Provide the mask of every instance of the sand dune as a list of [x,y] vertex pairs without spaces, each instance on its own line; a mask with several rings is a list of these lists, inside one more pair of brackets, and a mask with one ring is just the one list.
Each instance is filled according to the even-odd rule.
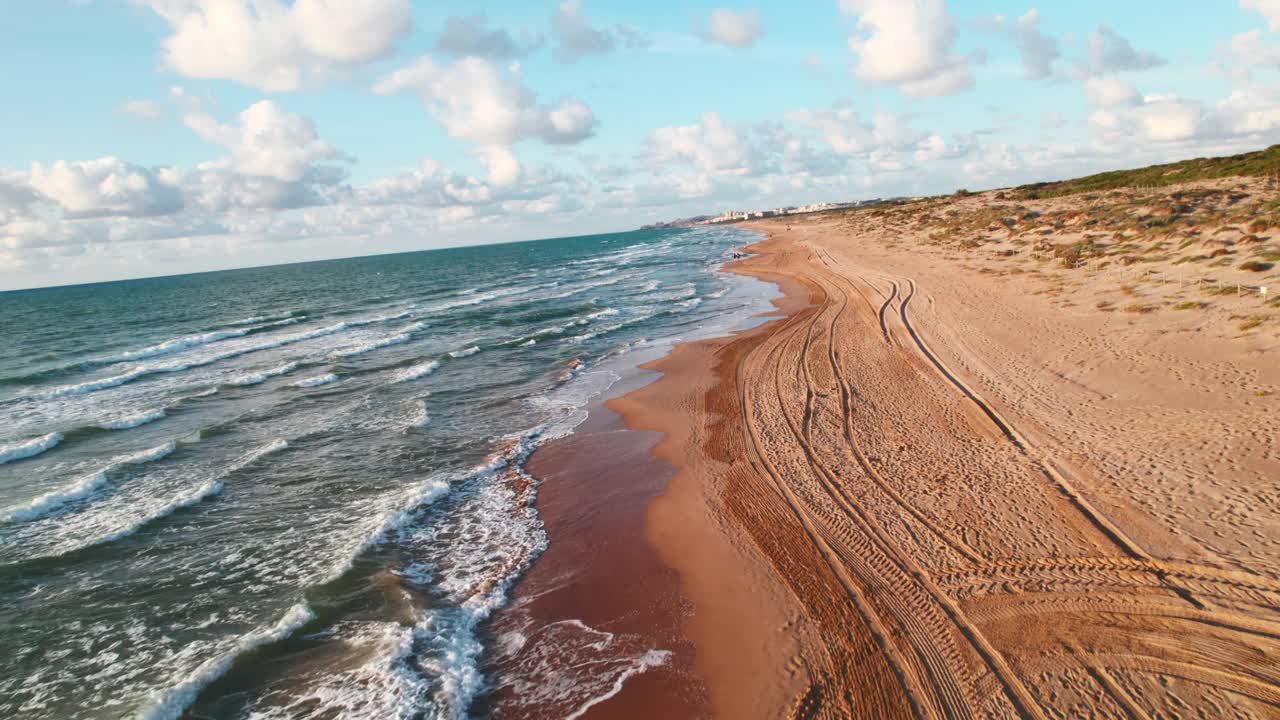
[[[688,627],[718,713],[725,717],[1275,717],[1280,711],[1280,432],[1275,399],[1280,386],[1274,325],[1224,329],[1217,308],[1191,317],[1171,311],[1115,314],[1095,298],[1120,291],[1103,274],[1063,280],[1041,260],[993,252],[977,255],[930,242],[925,231],[888,232],[884,217],[838,215],[755,225],[771,236],[739,270],[782,281],[792,296],[788,316],[736,338],[704,343],[659,364],[669,375],[619,406],[632,426],[665,429],[680,447],[662,454],[684,469],[651,512],[651,535],[698,608]],[[741,585],[744,566],[759,597],[774,598],[773,611],[738,612],[739,630],[718,627],[714,618],[741,604],[722,589]],[[693,507],[733,551],[691,551]],[[690,389],[689,352],[716,367],[716,377]],[[1243,295],[1230,302],[1265,308],[1266,298]],[[1019,259],[1041,272],[1008,272]],[[750,685],[751,710],[741,699]]]

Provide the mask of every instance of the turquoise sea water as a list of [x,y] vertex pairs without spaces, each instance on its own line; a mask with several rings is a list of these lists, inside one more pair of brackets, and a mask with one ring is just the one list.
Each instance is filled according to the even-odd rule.
[[0,648],[0,716],[31,718],[205,717],[308,718],[348,717],[465,718],[476,697],[501,680],[484,674],[485,620],[505,601],[511,584],[546,545],[534,502],[537,482],[523,471],[523,461],[538,444],[573,431],[589,401],[607,390],[631,356],[681,338],[698,337],[760,308],[760,296],[716,267],[753,235],[733,228],[652,231],[376,257],[0,294]]

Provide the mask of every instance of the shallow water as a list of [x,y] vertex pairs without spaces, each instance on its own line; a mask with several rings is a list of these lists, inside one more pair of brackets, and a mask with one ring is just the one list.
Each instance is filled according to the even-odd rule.
[[538,444],[572,431],[590,400],[609,389],[630,361],[676,339],[703,336],[761,307],[759,297],[717,268],[733,247],[755,238],[732,227],[627,233],[0,294],[0,527],[0,715],[28,718],[203,717],[465,717],[475,696],[493,681],[481,675],[485,622],[546,543],[533,501],[537,485],[522,464]]

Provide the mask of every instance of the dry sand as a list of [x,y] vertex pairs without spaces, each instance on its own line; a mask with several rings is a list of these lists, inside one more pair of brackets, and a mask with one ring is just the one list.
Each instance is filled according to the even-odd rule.
[[[786,317],[732,339],[691,344],[656,365],[666,377],[614,404],[630,425],[668,433],[655,451],[680,469],[649,513],[648,536],[694,606],[685,628],[716,715],[722,717],[1061,717],[1280,717],[1280,365],[1270,301],[1245,289],[1238,298],[1216,288],[1250,272],[1236,263],[1270,238],[1225,243],[1213,289],[1167,276],[1194,244],[1169,240],[1139,278],[1061,263],[1054,247],[1005,227],[947,240],[922,215],[959,225],[994,201],[982,196],[896,210],[752,224],[770,236],[738,270],[782,282]],[[1083,257],[1122,266],[1121,230],[1107,231],[1114,243],[1097,242]],[[1045,201],[1028,212],[1080,216],[1069,201]],[[1064,222],[1034,232],[1059,244],[1071,228]],[[1116,311],[1116,303],[1137,296],[1147,308]],[[1141,256],[1149,239],[1138,233],[1132,242]],[[1016,252],[1039,245],[1049,257]]]

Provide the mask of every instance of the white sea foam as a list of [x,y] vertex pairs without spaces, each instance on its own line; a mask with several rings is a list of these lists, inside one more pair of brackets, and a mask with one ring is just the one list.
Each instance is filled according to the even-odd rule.
[[502,288],[483,293],[477,293],[463,294],[453,299],[424,306],[420,309],[428,313],[438,313],[462,307],[468,307],[482,304],[500,298],[531,292],[538,287],[517,287],[513,288]]
[[326,385],[336,382],[338,378],[337,374],[330,373],[322,375],[307,378],[294,382],[293,385],[300,388],[307,388]]
[[567,342],[580,343],[644,321],[654,317],[657,313],[647,313],[632,317],[620,322],[609,325],[601,326],[590,332],[565,339]]
[[255,373],[248,374],[232,380],[228,384],[235,386],[249,386],[264,383],[267,379],[292,372],[299,366],[299,362],[290,362],[283,365],[272,368]]
[[403,527],[419,508],[432,502],[448,493],[449,483],[440,479],[431,478],[408,489],[392,504],[392,508],[383,512],[369,534],[341,560],[337,563],[320,579],[319,584],[325,584],[335,581],[350,570],[356,559],[368,549],[385,541],[389,534]]
[[44,398],[54,398],[68,395],[81,394],[118,386],[132,381],[149,374],[145,368],[137,367],[124,373],[88,381],[73,385],[57,387],[38,396]]
[[479,352],[480,348],[477,346],[472,346],[467,348],[450,352],[449,355],[454,358],[461,358],[473,355]]
[[45,435],[8,446],[0,446],[0,464],[11,462],[35,456],[44,452],[58,445],[63,439],[63,434],[56,432],[51,432]]
[[305,601],[295,605],[273,626],[258,629],[237,639],[231,648],[206,661],[170,688],[152,692],[147,699],[148,707],[136,716],[141,720],[175,720],[182,715],[203,689],[226,673],[238,657],[259,648],[285,639],[298,629],[314,619],[315,615]]
[[141,359],[178,352],[196,346],[208,344],[226,339],[244,336],[252,332],[256,328],[250,327],[231,330],[224,330],[186,336],[171,339],[152,346],[111,356],[100,361],[104,363],[123,362]]
[[73,385],[57,387],[31,397],[46,399],[91,392],[121,385],[152,374],[178,372],[211,364],[223,360],[258,351],[275,348],[340,332],[347,329],[350,325],[341,322],[333,325],[280,337],[267,341],[236,348],[212,355],[168,364],[137,366],[122,374],[88,381]]
[[531,347],[537,344],[537,340],[532,338],[524,342],[519,345],[521,347]]
[[626,681],[633,676],[645,672],[650,669],[666,664],[671,654],[670,652],[661,650],[651,650],[639,658],[636,663],[619,674],[606,692],[589,700],[564,719],[567,720],[576,720],[584,715],[590,708],[615,696],[622,690]]
[[408,422],[408,429],[421,428],[425,427],[429,424],[431,419],[427,407],[425,400],[420,399],[414,412]]
[[228,324],[235,326],[244,325],[252,325],[272,320],[289,319],[297,319],[292,317],[295,313],[292,311],[282,311],[284,312],[273,313],[265,315],[255,316],[232,322]]
[[161,407],[134,413],[112,417],[99,423],[98,427],[108,430],[121,430],[134,428],[141,425],[157,421],[166,417],[166,410]]
[[265,445],[251,451],[230,466],[225,472],[229,473],[244,468],[264,456],[286,449],[289,445],[286,440],[277,438],[273,440]]
[[408,309],[394,314],[378,316],[347,321],[350,326],[362,326],[390,321],[409,317],[411,313]]
[[381,338],[356,346],[342,350],[333,352],[333,357],[350,357],[370,352],[375,350],[409,341],[412,337],[411,332],[403,332],[393,336]]
[[176,442],[170,441],[161,445],[130,455],[117,458],[112,465],[129,464],[134,465],[146,463],[161,459],[173,453],[176,449]]
[[123,465],[138,465],[161,459],[175,451],[177,445],[173,440],[160,445],[131,455],[117,457],[108,466],[86,476],[67,487],[54,490],[44,494],[22,505],[13,507],[0,512],[0,522],[24,522],[41,517],[69,502],[85,498],[92,494],[107,482],[108,474]]
[[391,381],[393,383],[399,383],[414,380],[429,375],[439,368],[440,364],[439,360],[433,360],[428,362],[417,364],[401,370],[394,375]]
[[152,509],[148,509],[145,515],[139,517],[126,525],[94,537],[81,538],[70,547],[59,548],[54,554],[60,554],[118,540],[134,534],[144,527],[179,510],[195,504],[222,491],[225,485],[219,480],[211,480],[190,491],[178,494],[164,504]]
[[[92,505],[72,517],[56,519],[56,526],[33,528],[30,532],[35,534],[25,544],[30,550],[28,557],[53,557],[110,542],[132,535],[150,523],[218,494],[224,489],[223,480],[230,474],[251,464],[261,457],[288,447],[286,440],[278,439],[250,451],[198,486],[177,492],[167,499],[157,497],[157,492],[143,491],[141,496],[114,496],[105,502]],[[63,491],[60,498],[51,498],[41,507],[28,507],[27,513],[13,519],[19,521],[33,520],[47,515],[59,505],[90,495],[107,481],[107,474],[127,462],[141,462],[155,459],[170,447],[166,444],[148,452],[118,459],[110,466],[81,482],[79,486]]]
[[48,492],[24,504],[0,510],[0,523],[28,522],[43,516],[68,503],[88,497],[107,482],[107,470],[99,470],[82,478],[71,485]]
[[419,671],[413,663],[415,629],[393,622],[361,621],[357,623],[339,623],[334,631],[356,656],[373,659],[366,664],[317,673],[291,687],[284,705],[277,704],[279,699],[254,707],[248,715],[249,720],[319,720],[323,718],[369,718],[443,720],[424,711],[430,704],[432,680]]

